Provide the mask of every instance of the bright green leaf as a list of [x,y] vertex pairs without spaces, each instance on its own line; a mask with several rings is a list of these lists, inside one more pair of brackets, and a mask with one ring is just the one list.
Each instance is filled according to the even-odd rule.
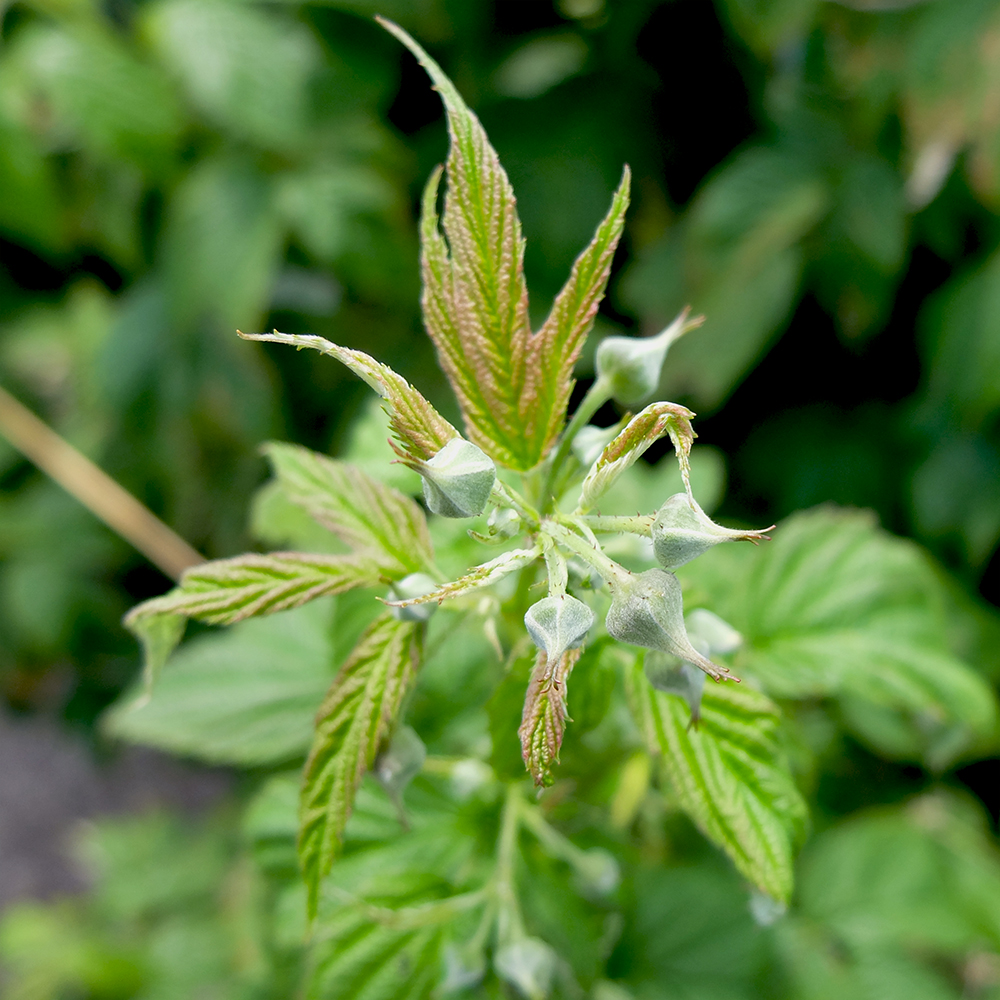
[[411,622],[400,621],[387,614],[377,619],[366,631],[334,681],[318,712],[316,734],[306,767],[301,802],[299,845],[300,860],[308,888],[310,912],[316,913],[321,883],[341,848],[344,828],[350,815],[357,787],[365,772],[372,768],[380,747],[389,734],[420,659],[421,627]]
[[[110,736],[215,763],[252,767],[295,759],[308,752],[316,708],[329,685],[333,672],[333,650],[328,634],[330,605],[324,600],[271,618],[244,622],[223,633],[199,637],[180,649],[159,679],[154,697],[136,703],[132,690],[105,716],[103,728]],[[335,604],[334,624],[340,630],[347,625]]]
[[287,497],[302,507],[317,521],[362,555],[369,559],[390,577],[397,578],[426,569],[433,561],[433,552],[423,512],[411,498],[369,476],[350,464],[334,460],[298,446],[273,442],[265,446],[265,452]]
[[793,881],[793,850],[803,838],[808,811],[783,758],[780,734],[780,715],[774,703],[758,692],[729,684],[706,687],[698,729],[692,729],[689,708],[682,698],[653,690],[637,664],[629,679],[631,697],[653,751],[660,753],[679,803],[705,835],[727,853],[741,873],[764,892],[783,903],[790,899]]
[[451,439],[459,436],[458,432],[443,418],[419,392],[391,369],[362,352],[343,348],[320,337],[282,334],[275,330],[272,334],[239,334],[245,339],[288,344],[299,348],[312,348],[334,357],[360,377],[383,398],[390,414],[390,426],[397,436],[404,451],[416,460],[430,458]]

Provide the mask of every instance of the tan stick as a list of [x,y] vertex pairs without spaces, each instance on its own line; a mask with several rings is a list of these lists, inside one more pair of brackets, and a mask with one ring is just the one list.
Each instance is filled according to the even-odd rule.
[[0,434],[108,526],[148,558],[165,574],[175,580],[189,567],[204,562],[203,557],[140,502],[81,453],[57,434],[8,392],[0,386]]

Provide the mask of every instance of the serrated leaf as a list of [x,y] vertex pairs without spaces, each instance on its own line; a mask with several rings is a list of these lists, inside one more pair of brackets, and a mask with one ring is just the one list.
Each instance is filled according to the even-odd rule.
[[176,588],[165,595],[146,601],[132,609],[123,622],[142,642],[145,655],[144,671],[147,687],[151,687],[170,654],[182,637],[186,618],[194,618],[211,624],[229,625],[254,616],[267,615],[297,607],[322,596],[337,594],[353,588],[372,586],[380,580],[379,565],[364,556],[313,555],[294,552],[252,554],[205,563],[187,570]]
[[653,443],[668,433],[673,444],[686,490],[690,494],[690,470],[689,457],[695,434],[690,422],[695,414],[683,406],[666,402],[656,402],[648,406],[630,421],[626,426],[607,446],[588,472],[581,489],[580,509],[585,510],[594,505],[603,493],[610,488],[620,475],[637,461]]
[[336,678],[318,712],[316,735],[305,769],[300,812],[299,857],[308,889],[310,913],[316,912],[321,882],[341,847],[344,827],[351,813],[355,792],[365,772],[373,766],[380,746],[388,735],[419,661],[422,631],[416,623],[400,621],[386,613],[368,627]]
[[552,783],[551,768],[557,763],[567,720],[567,679],[582,652],[581,648],[565,651],[554,666],[550,667],[544,650],[538,653],[525,698],[522,720],[518,731],[525,765],[538,787]]
[[[704,601],[742,633],[747,643],[735,663],[776,698],[836,698],[851,708],[844,721],[867,742],[895,757],[926,759],[938,768],[966,751],[972,741],[992,738],[997,718],[996,696],[983,678],[949,651],[943,589],[923,553],[912,543],[881,532],[871,513],[826,507],[798,514],[782,523],[765,549],[743,551],[723,545],[683,568],[684,579],[704,595]],[[899,727],[910,735],[904,745]]]
[[544,438],[547,449],[561,431],[573,386],[572,372],[584,343],[593,326],[599,305],[604,296],[613,257],[624,226],[624,218],[628,207],[631,174],[627,165],[607,215],[598,226],[591,242],[575,261],[568,279],[556,298],[546,321],[531,340],[529,369],[536,373],[538,404],[548,416],[549,423]]
[[398,437],[405,452],[412,458],[429,459],[451,439],[460,436],[453,426],[442,417],[426,399],[404,379],[390,368],[361,351],[344,348],[318,336],[293,335],[274,332],[270,334],[239,334],[243,339],[288,344],[298,349],[311,348],[335,358],[361,378],[382,397],[389,409],[391,428]]
[[502,465],[525,471],[538,464],[559,435],[572,384],[572,369],[603,293],[628,202],[627,169],[607,217],[599,226],[589,247],[581,254],[544,327],[536,334],[531,333],[523,268],[524,243],[513,190],[481,124],[435,61],[401,28],[382,19],[381,23],[407,46],[429,74],[445,105],[451,142],[446,166],[448,183],[440,232],[437,205],[441,168],[433,172],[424,192],[421,225],[424,321],[462,409],[469,438]]
[[[214,763],[250,767],[270,765],[305,756],[310,745],[315,711],[329,685],[334,671],[333,647],[328,634],[331,615],[328,602],[317,602],[281,615],[243,622],[224,632],[197,637],[179,650],[157,684],[155,697],[143,700],[134,689],[126,693],[102,719],[102,729],[109,736]],[[339,631],[347,624],[337,610],[333,621]]]
[[660,753],[679,804],[704,834],[730,857],[738,870],[756,886],[778,901],[789,902],[793,883],[793,851],[802,838],[809,814],[788,770],[780,746],[780,715],[776,706],[762,694],[746,687],[712,686],[704,692],[699,729],[691,729],[688,706],[682,698],[652,689],[637,663],[629,679],[631,700],[637,704],[643,728],[651,740],[650,751]]
[[388,576],[397,578],[425,569],[433,563],[433,551],[423,512],[415,502],[398,491],[374,479],[350,464],[334,460],[299,446],[273,442],[263,447],[288,498],[305,509],[314,519],[333,532],[348,545],[371,560]]
[[439,603],[446,600],[492,584],[536,560],[540,554],[537,549],[516,549],[504,553],[494,559],[480,565],[470,572],[457,580],[442,585],[429,593],[401,601],[385,601],[393,607],[406,607],[435,601]]

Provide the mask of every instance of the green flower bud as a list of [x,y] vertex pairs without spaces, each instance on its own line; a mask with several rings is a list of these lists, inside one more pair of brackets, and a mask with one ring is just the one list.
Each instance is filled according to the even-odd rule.
[[439,993],[443,995],[466,990],[477,985],[484,978],[486,970],[486,960],[482,947],[472,943],[461,946],[450,943],[445,946],[443,953],[444,977],[438,988]]
[[521,520],[519,515],[514,509],[497,507],[490,514],[487,521],[488,536],[502,538],[511,538],[520,532]]
[[528,1000],[542,1000],[549,994],[558,963],[558,958],[550,946],[536,938],[525,937],[502,946],[494,952],[493,964],[498,977],[513,985]]
[[679,493],[670,497],[658,511],[651,532],[655,556],[658,562],[668,569],[675,569],[703,554],[717,544],[728,541],[747,540],[755,542],[769,537],[764,533],[772,529],[749,530],[727,529],[713,522],[694,500],[685,493]]
[[599,458],[604,449],[614,438],[621,428],[619,423],[606,428],[601,428],[591,425],[585,426],[577,433],[572,442],[572,451],[582,466],[588,467]]
[[622,405],[630,406],[640,404],[649,398],[658,387],[665,358],[669,348],[684,332],[700,324],[701,320],[687,321],[688,310],[684,310],[673,323],[656,336],[647,338],[609,337],[600,342],[596,355],[597,377],[608,384],[612,397]]
[[594,847],[582,852],[571,861],[574,871],[574,881],[581,894],[588,898],[597,899],[609,896],[618,887],[621,877],[618,862],[610,852],[598,847]]
[[[644,660],[645,674],[651,685],[658,690],[684,697],[690,708],[693,725],[697,726],[700,716],[700,707],[706,675],[693,664],[676,656],[657,650],[652,650],[646,653]],[[703,656],[732,653],[742,644],[742,636],[722,619],[707,609],[699,608],[685,616],[685,623],[690,643]]]
[[650,650],[644,657],[644,668],[647,679],[655,689],[683,697],[688,704],[691,712],[692,723],[696,726],[700,716],[700,707],[706,674],[688,661],[658,650]]
[[581,645],[595,618],[593,611],[581,601],[568,595],[543,598],[530,607],[523,618],[530,636],[537,647],[544,650],[549,664],[557,661],[567,649]]
[[460,518],[477,516],[484,510],[496,479],[496,472],[494,462],[477,446],[461,438],[452,438],[428,462],[411,463],[424,479],[424,499],[431,511],[445,517]]
[[685,615],[685,621],[689,637],[694,646],[709,656],[720,654],[725,655],[735,652],[743,643],[743,636],[730,625],[708,609],[698,608]]
[[408,784],[422,769],[426,756],[426,748],[412,727],[403,725],[396,731],[389,746],[379,755],[375,762],[374,775],[392,799],[397,801]]
[[729,674],[728,669],[712,663],[690,643],[684,622],[681,585],[674,575],[658,568],[654,568],[618,581],[606,621],[607,632],[620,641],[666,652],[692,663],[716,679]]
[[[436,582],[427,574],[414,573],[393,584],[386,598],[391,601],[402,601],[428,594],[437,588]],[[389,607],[390,613],[399,620],[425,622],[434,614],[439,606],[433,602],[404,607]]]

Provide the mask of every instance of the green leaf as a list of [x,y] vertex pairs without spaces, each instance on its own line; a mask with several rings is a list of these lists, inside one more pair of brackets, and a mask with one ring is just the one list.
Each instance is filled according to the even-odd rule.
[[628,202],[628,170],[589,247],[581,254],[545,325],[536,335],[531,332],[528,315],[528,295],[523,273],[524,244],[513,191],[483,128],[437,63],[401,28],[382,19],[381,23],[407,46],[430,75],[446,106],[451,143],[446,167],[448,183],[440,229],[436,205],[442,169],[434,171],[424,191],[421,225],[424,321],[464,413],[468,437],[499,463],[522,471],[536,466],[553,444],[561,428],[572,385],[572,369],[602,297]]
[[729,855],[739,871],[766,894],[787,904],[793,885],[793,850],[803,838],[808,816],[806,806],[788,770],[781,751],[779,710],[767,697],[751,689],[727,685],[706,687],[698,729],[692,729],[689,709],[683,698],[653,690],[637,661],[629,676],[630,696],[652,751],[660,753],[679,803],[705,835]]
[[629,422],[626,426],[607,446],[588,472],[581,489],[580,509],[585,510],[593,506],[626,469],[630,468],[650,446],[666,434],[669,434],[675,450],[685,488],[690,495],[690,470],[689,457],[695,434],[690,422],[695,414],[681,405],[665,402],[658,402],[649,405]]
[[548,425],[544,437],[547,449],[561,432],[573,385],[572,372],[584,343],[593,326],[599,305],[604,296],[613,257],[624,226],[624,217],[629,204],[630,169],[626,166],[607,215],[598,226],[591,242],[574,263],[569,278],[555,300],[548,318],[531,341],[530,369],[535,373],[534,390],[538,398],[537,405],[548,414]]
[[[154,698],[137,701],[135,689],[126,693],[103,719],[103,730],[111,736],[214,763],[250,767],[275,764],[305,755],[310,745],[315,712],[333,676],[333,648],[329,637],[330,607],[326,600],[270,618],[244,622],[223,633],[200,637],[183,646],[159,680]],[[335,604],[334,627],[340,630],[351,625]]]
[[421,627],[411,622],[400,621],[387,614],[377,619],[364,633],[332,685],[318,713],[316,734],[305,770],[300,812],[299,857],[308,889],[310,914],[316,914],[321,884],[341,847],[344,827],[351,812],[355,792],[365,772],[373,766],[377,753],[390,731],[419,662],[421,647]]
[[580,648],[565,650],[554,667],[550,669],[545,651],[538,652],[525,698],[521,724],[518,731],[525,765],[537,785],[544,786],[552,783],[551,768],[557,763],[567,720],[567,679],[582,652]]
[[239,334],[245,339],[289,344],[298,348],[312,348],[335,358],[353,371],[383,398],[389,409],[391,427],[399,439],[403,449],[410,456],[417,459],[429,459],[451,439],[460,435],[431,405],[422,395],[393,370],[362,352],[341,347],[320,337],[283,334],[275,331],[271,334]]
[[[692,600],[704,601],[744,635],[746,642],[735,663],[741,674],[755,678],[772,695],[783,698],[837,698],[848,711],[844,721],[867,742],[891,756],[922,757],[939,768],[968,750],[972,742],[992,739],[997,718],[996,698],[986,681],[949,651],[943,591],[925,556],[915,545],[880,531],[868,512],[822,508],[792,516],[774,532],[774,540],[755,551],[722,546],[683,569],[684,580],[693,586]],[[909,735],[902,742],[899,727]]]
[[364,557],[283,552],[265,555],[251,554],[202,564],[185,572],[178,587],[163,596],[146,601],[132,609],[123,622],[142,642],[145,653],[145,674],[150,688],[170,654],[183,635],[185,618],[193,618],[213,624],[228,625],[256,616],[267,615],[294,608],[320,597],[376,584],[380,577],[378,565]]
[[435,601],[439,603],[443,601],[495,583],[539,558],[540,553],[538,549],[516,549],[504,553],[494,559],[475,567],[472,571],[455,581],[444,584],[426,594],[401,601],[385,601],[393,607],[406,607]]
[[425,569],[433,563],[433,552],[424,514],[412,499],[376,480],[349,464],[331,459],[299,446],[272,442],[265,446],[264,450],[287,497],[302,507],[318,522],[333,532],[343,541],[375,564],[386,576],[397,578]]

